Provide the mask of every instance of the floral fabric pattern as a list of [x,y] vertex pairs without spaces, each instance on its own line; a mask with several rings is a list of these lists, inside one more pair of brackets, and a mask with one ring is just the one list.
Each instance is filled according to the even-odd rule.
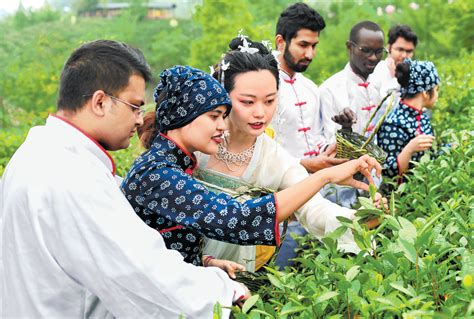
[[191,122],[200,115],[212,110],[221,105],[227,106],[227,115],[231,108],[231,103],[227,93],[220,83],[210,75],[205,73],[200,70],[186,66],[175,66],[165,70],[160,75],[160,81],[155,89],[154,98],[157,104],[156,111],[156,121],[159,132],[165,132],[177,128],[182,127]]
[[[434,135],[429,118],[424,112],[417,110],[406,104],[402,100],[394,110],[387,117],[377,134],[377,144],[387,153],[387,157],[383,171],[384,176],[393,177],[399,175],[398,164],[397,158],[399,154],[408,143],[413,138],[420,134]],[[418,152],[413,154],[411,161],[419,161],[424,152]],[[409,168],[414,165],[410,163]]]
[[439,76],[435,67],[433,63],[429,61],[417,61],[409,59],[405,59],[404,63],[408,63],[410,66],[410,72],[408,86],[406,87],[401,87],[401,95],[410,94],[414,95],[418,93],[430,90],[439,84],[440,80]]
[[155,139],[150,149],[137,158],[123,182],[121,188],[136,212],[145,223],[161,233],[168,248],[179,251],[187,262],[197,265],[201,265],[200,255],[203,236],[213,239],[241,245],[279,245],[279,234],[277,218],[277,205],[273,194],[268,195],[241,203],[224,193],[218,195],[210,191],[190,175],[196,164],[195,158],[190,156],[171,140],[161,133]]

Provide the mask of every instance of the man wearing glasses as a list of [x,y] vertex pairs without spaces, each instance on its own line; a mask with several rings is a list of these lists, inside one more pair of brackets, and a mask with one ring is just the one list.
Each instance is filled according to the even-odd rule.
[[[117,41],[99,40],[85,44],[73,52],[65,64],[61,76],[57,113],[48,117],[45,125],[32,128],[25,141],[11,159],[3,175],[3,189],[0,195],[1,238],[0,273],[3,293],[0,303],[0,318],[110,318],[176,318],[182,315],[191,318],[212,318],[215,302],[228,306],[247,294],[244,286],[229,279],[228,275],[217,267],[204,268],[185,263],[178,252],[167,249],[160,234],[145,224],[136,214],[116,183],[114,161],[107,152],[127,148],[138,127],[142,125],[145,84],[152,78],[149,67],[140,51]],[[223,310],[225,318],[230,310]]]
[[379,63],[370,77],[372,82],[379,90],[381,96],[384,96],[390,92],[394,91],[398,94],[400,87],[395,75],[395,70],[396,66],[407,58],[412,58],[417,45],[418,39],[416,35],[408,25],[394,25],[389,31],[387,49],[389,54],[387,58]]
[[[384,33],[376,23],[369,21],[363,21],[353,26],[350,32],[349,40],[345,43],[349,54],[349,61],[343,69],[329,78],[319,87],[320,105],[320,110],[324,136],[327,141],[334,142],[336,130],[340,129],[341,125],[345,127],[351,127],[354,132],[364,135],[367,122],[381,99],[379,92],[372,84],[369,77],[386,52],[384,46]],[[352,194],[345,197],[343,189],[339,191],[326,193],[327,198],[349,208],[356,200],[355,190],[349,189]]]

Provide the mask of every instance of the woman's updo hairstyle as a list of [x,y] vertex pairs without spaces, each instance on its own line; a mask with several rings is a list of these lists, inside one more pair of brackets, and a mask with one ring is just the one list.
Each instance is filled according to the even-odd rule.
[[397,80],[401,87],[407,87],[409,83],[410,73],[410,66],[409,62],[400,62],[396,67],[395,75],[396,75]]
[[[255,42],[246,37],[240,36],[231,40],[229,44],[230,51],[226,53],[219,64],[214,67],[213,77],[219,81],[229,94],[233,90],[235,83],[235,77],[240,74],[253,71],[268,70],[275,77],[277,88],[279,84],[278,62],[268,48],[263,44],[259,42]],[[247,44],[245,47],[244,39]]]

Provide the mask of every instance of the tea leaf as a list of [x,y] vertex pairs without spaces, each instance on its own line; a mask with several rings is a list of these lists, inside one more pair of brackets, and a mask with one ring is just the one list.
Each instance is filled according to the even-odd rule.
[[271,274],[267,274],[267,276],[272,284],[273,285],[278,288],[281,289],[283,289],[283,287],[282,283],[279,278],[278,278],[275,276]]
[[466,313],[469,314],[474,314],[474,301],[473,299],[470,303]]
[[414,264],[416,264],[417,260],[417,253],[415,247],[409,242],[401,238],[398,238],[397,242],[398,242],[400,250],[404,253],[405,257]]
[[364,197],[359,197],[358,199],[362,207],[368,209],[376,209],[374,205],[372,200],[368,198]]
[[397,192],[399,193],[403,193],[407,187],[407,184],[406,183],[402,183],[398,188]]
[[361,284],[359,280],[354,280],[353,282],[352,280],[351,290],[357,295],[359,293],[361,286]]
[[376,186],[374,184],[370,184],[369,187],[369,191],[370,197],[373,203],[375,200],[375,195],[377,191]]
[[285,316],[291,314],[303,311],[307,309],[307,307],[305,306],[296,306],[298,307],[293,307],[283,310],[282,308],[282,312],[280,314],[281,316]]
[[429,152],[425,152],[425,154],[420,158],[420,162],[418,163],[422,164],[426,164],[430,162],[430,157]]
[[253,310],[247,315],[246,319],[260,319],[260,316],[258,312],[257,314],[257,312]]
[[337,229],[330,233],[325,236],[326,238],[337,239],[343,235],[347,230],[347,227],[345,226],[341,226],[337,228]]
[[398,217],[398,220],[401,226],[401,228],[399,232],[399,237],[410,242],[410,243],[414,243],[417,236],[417,232],[416,228],[411,222],[406,219],[402,217]]
[[336,216],[336,219],[342,223],[340,224],[347,226],[352,225],[353,221],[351,219],[341,216]]
[[349,282],[350,282],[359,274],[360,270],[360,266],[356,265],[350,268],[345,275],[346,280]]
[[377,209],[368,209],[362,208],[358,210],[357,210],[355,214],[357,216],[361,218],[361,219],[369,217],[380,216],[384,215],[383,214],[383,212],[381,210]]
[[403,286],[403,282],[392,282],[394,283],[390,283],[390,286],[394,287],[393,288],[398,290],[404,293],[409,296],[413,297],[415,296],[414,292],[404,287]]
[[222,317],[222,307],[220,303],[218,302],[214,305],[213,314],[213,319],[217,319]]
[[389,305],[396,307],[396,304],[391,300],[387,298],[383,297],[378,297],[373,299],[381,303]]
[[[254,314],[261,314],[271,318],[275,317],[275,315],[273,315],[265,311],[257,309],[253,309],[251,312],[252,316]],[[256,318],[260,318],[259,316]]]
[[333,251],[337,248],[335,240],[329,237],[325,237],[321,239],[322,241],[326,246],[329,250]]
[[334,291],[329,291],[322,294],[318,297],[316,299],[316,303],[321,303],[325,301],[333,298],[339,295],[339,293]]
[[242,312],[245,313],[246,313],[253,307],[260,297],[258,294],[256,294],[247,299],[242,307]]
[[443,215],[445,214],[445,211],[442,211],[436,215],[430,218],[430,219],[421,230],[420,233],[421,234],[423,234],[431,225]]

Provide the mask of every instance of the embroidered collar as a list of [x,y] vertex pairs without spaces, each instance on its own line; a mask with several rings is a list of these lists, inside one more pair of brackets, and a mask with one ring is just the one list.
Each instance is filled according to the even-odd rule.
[[176,164],[184,171],[189,174],[193,174],[192,173],[196,167],[197,163],[196,157],[192,154],[190,154],[185,150],[181,146],[168,136],[161,133],[156,136],[151,146],[155,151],[158,155],[163,156],[165,160]]
[[403,99],[401,100],[400,101],[400,105],[403,109],[408,111],[414,116],[420,115],[422,112],[422,110],[420,110],[408,104]]
[[295,72],[295,73],[292,78],[285,70],[284,70],[280,68],[279,70],[280,78],[284,81],[288,83],[292,84],[296,81],[296,77],[298,73]]

